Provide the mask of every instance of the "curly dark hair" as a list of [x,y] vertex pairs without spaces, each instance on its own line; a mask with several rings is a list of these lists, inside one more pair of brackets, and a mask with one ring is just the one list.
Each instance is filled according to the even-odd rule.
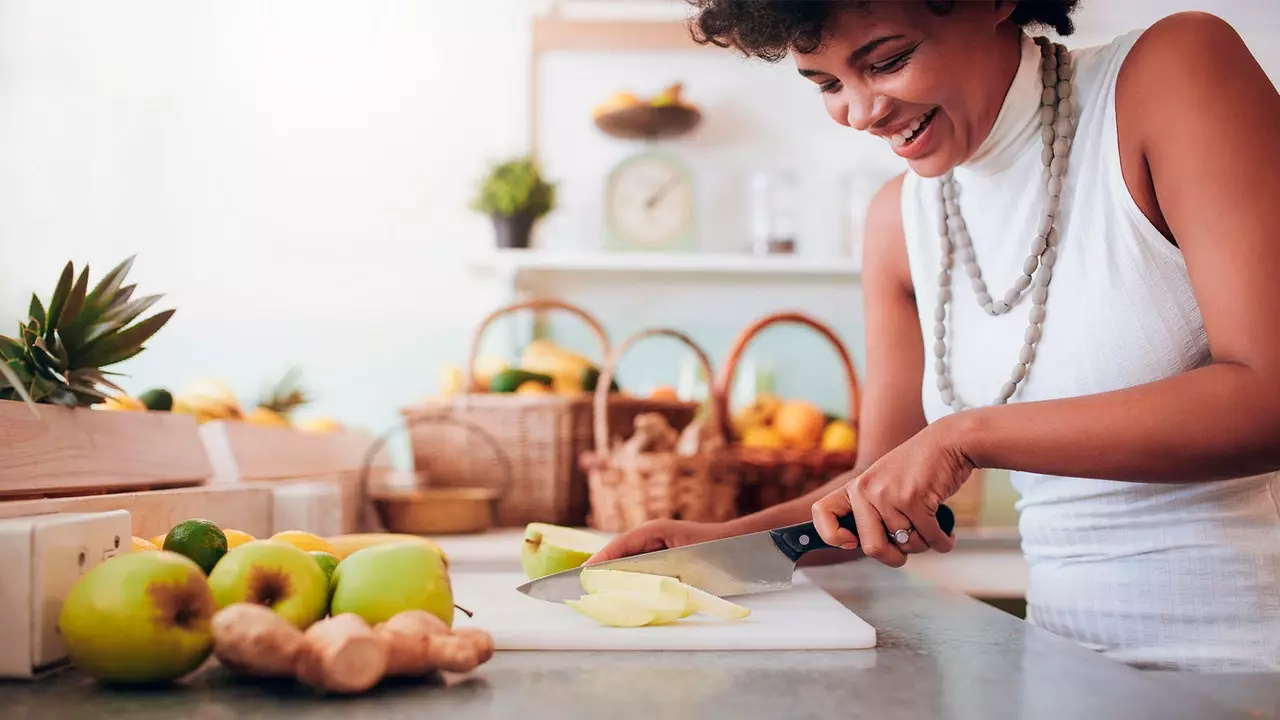
[[[698,11],[691,23],[691,29],[695,42],[736,49],[744,54],[772,62],[780,61],[791,50],[804,54],[816,51],[825,39],[829,19],[837,8],[865,4],[870,0],[686,0]],[[1051,28],[1062,36],[1071,35],[1075,29],[1070,17],[1080,0],[1010,0],[1016,4],[1010,20],[1018,26],[1040,25]],[[929,9],[939,15],[946,15],[954,6],[956,0],[925,0]]]

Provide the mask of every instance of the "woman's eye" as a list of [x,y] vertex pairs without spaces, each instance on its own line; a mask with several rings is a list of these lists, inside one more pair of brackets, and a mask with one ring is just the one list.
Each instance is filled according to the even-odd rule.
[[831,80],[820,84],[818,89],[822,93],[831,93],[836,91],[839,87],[839,81],[835,80]]
[[911,56],[914,49],[903,52],[881,63],[875,64],[871,66],[872,71],[877,74],[882,74],[894,72],[904,66]]

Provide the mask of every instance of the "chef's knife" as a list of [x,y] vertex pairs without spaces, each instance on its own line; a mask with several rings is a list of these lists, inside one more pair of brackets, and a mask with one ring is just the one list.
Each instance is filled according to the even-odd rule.
[[[822,541],[812,521],[781,528],[684,546],[593,564],[591,568],[617,570],[669,576],[716,596],[725,597],[780,590],[791,587],[797,561],[807,552],[834,547]],[[585,567],[578,567],[531,581],[516,589],[534,598],[555,602],[578,598],[584,593],[578,577]],[[942,530],[949,535],[954,527],[954,513],[945,504],[939,506],[936,517]],[[858,535],[852,514],[839,519],[840,526]]]

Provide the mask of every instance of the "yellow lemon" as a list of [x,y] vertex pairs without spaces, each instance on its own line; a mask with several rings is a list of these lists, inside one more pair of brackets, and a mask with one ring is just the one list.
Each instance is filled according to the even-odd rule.
[[286,543],[305,551],[322,551],[337,555],[332,545],[325,539],[309,532],[297,530],[281,531],[271,536],[270,540]]
[[228,545],[228,549],[232,549],[238,546],[257,539],[255,537],[242,531],[231,529],[224,529],[224,533],[226,537]]
[[162,548],[167,534],[162,534],[160,535],[154,536],[148,539],[149,542],[157,548]]
[[773,449],[785,447],[786,443],[782,436],[774,428],[763,426],[752,426],[745,429],[742,434],[742,446],[750,448],[768,448]]
[[824,430],[820,447],[825,451],[853,451],[856,446],[856,431],[848,421],[837,420],[830,423]]
[[132,552],[158,551],[160,548],[149,540],[135,536],[132,536]]

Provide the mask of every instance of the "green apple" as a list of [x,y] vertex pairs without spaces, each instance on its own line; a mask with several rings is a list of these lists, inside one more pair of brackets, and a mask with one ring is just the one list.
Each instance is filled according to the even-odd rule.
[[416,609],[430,612],[451,627],[454,613],[453,595],[448,571],[438,552],[419,542],[394,542],[369,547],[352,553],[339,564],[333,575],[333,593],[330,606],[331,616],[353,613],[361,617],[371,626],[388,620],[399,612]]
[[90,676],[111,684],[153,684],[175,680],[200,666],[213,649],[211,622],[216,604],[203,571],[192,559],[170,551],[121,554],[102,562],[76,581],[61,607],[58,629],[70,660]]
[[541,523],[531,523],[526,526],[523,540],[521,557],[522,567],[527,577],[532,580],[581,566],[608,543],[607,538],[577,529]]
[[230,551],[215,566],[207,579],[219,610],[240,601],[269,607],[297,628],[304,630],[326,614],[329,581],[316,559],[307,552],[286,543],[269,540],[256,540],[241,545]]

